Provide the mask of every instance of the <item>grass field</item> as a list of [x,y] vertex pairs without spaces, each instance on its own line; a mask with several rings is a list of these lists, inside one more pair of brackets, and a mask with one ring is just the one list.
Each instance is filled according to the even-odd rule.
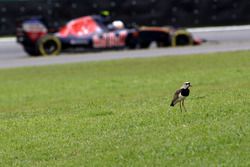
[[[118,60],[114,61],[82,63],[77,64],[27,68],[7,69],[0,69],[0,166],[49,166],[53,167],[58,166],[74,167],[79,166],[150,166],[236,166],[250,166],[250,51],[201,55]],[[184,81],[190,81],[193,85],[190,95],[186,101],[187,112],[180,112],[178,105],[168,112],[170,102],[175,90],[181,86]]]

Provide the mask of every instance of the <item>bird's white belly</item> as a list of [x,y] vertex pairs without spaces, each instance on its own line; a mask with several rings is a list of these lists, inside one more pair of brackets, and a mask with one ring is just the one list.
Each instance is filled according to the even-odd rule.
[[178,101],[184,100],[185,98],[185,96],[182,96],[180,92],[178,96]]

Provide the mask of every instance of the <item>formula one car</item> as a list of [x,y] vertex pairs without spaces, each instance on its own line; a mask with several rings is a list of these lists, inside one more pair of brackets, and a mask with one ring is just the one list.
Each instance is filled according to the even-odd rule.
[[152,42],[156,42],[157,46],[161,47],[200,44],[201,40],[195,40],[190,33],[183,29],[175,29],[171,27],[149,27],[129,28],[125,28],[123,21],[116,20],[106,24],[100,15],[93,15],[91,16],[85,16],[71,20],[64,26],[60,28],[57,32],[50,33],[48,28],[42,19],[34,18],[22,21],[17,27],[17,42],[21,44],[26,52],[31,56],[46,55],[57,55],[66,50],[77,50],[81,49],[86,50],[97,50],[110,49],[127,48],[131,49],[140,48],[148,48]]

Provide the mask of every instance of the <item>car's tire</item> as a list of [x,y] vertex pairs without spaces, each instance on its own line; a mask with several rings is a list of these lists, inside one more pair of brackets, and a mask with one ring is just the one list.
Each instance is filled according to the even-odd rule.
[[61,41],[56,37],[52,35],[48,35],[44,36],[40,39],[38,40],[37,45],[39,53],[44,56],[47,55],[59,55],[61,51],[62,47]]
[[181,35],[176,36],[176,45],[179,46],[183,46],[190,45],[190,40],[189,36],[183,34]]
[[193,44],[193,40],[191,34],[188,32],[184,30],[180,30],[176,31],[173,37],[172,44],[172,46],[182,46],[191,45]]

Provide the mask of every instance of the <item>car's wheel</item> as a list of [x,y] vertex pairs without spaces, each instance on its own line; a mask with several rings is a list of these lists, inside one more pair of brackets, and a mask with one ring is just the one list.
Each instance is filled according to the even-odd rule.
[[177,36],[176,37],[176,44],[177,46],[181,46],[190,45],[190,40],[189,36],[185,35],[179,35]]
[[174,46],[179,46],[192,45],[193,42],[192,37],[189,32],[188,32],[184,30],[180,30],[176,31],[173,37],[172,44]]
[[58,55],[61,51],[62,46],[60,40],[56,37],[52,35],[47,35],[38,40],[38,49],[41,55]]

